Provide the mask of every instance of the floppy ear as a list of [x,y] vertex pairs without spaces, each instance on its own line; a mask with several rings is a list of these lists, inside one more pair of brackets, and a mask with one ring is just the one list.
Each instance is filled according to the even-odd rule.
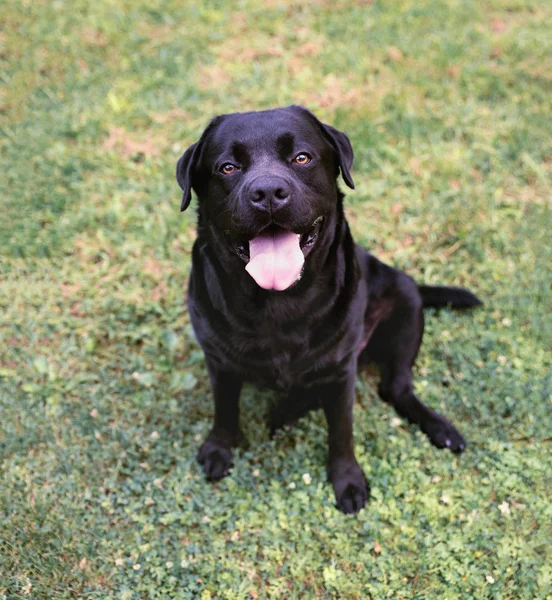
[[347,135],[333,127],[325,124],[321,124],[327,136],[330,140],[337,154],[342,176],[348,187],[354,190],[354,183],[350,171],[353,165],[354,155],[351,143]]
[[176,171],[176,178],[179,185],[183,191],[183,195],[181,205],[181,211],[185,211],[191,201],[192,177],[197,161],[199,154],[199,142],[198,142],[191,145],[185,152],[178,161]]
[[305,114],[319,126],[327,140],[330,142],[336,154],[343,179],[349,188],[354,189],[354,183],[350,171],[353,165],[354,155],[351,143],[347,135],[333,127],[322,123],[310,110],[298,105],[293,105],[288,108],[300,111]]

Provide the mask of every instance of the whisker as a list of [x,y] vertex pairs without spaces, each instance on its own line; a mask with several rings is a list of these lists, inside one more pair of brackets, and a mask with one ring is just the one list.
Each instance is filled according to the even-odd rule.
[[219,212],[214,218],[217,219],[225,213],[229,211],[233,211],[234,209],[235,208],[231,206]]

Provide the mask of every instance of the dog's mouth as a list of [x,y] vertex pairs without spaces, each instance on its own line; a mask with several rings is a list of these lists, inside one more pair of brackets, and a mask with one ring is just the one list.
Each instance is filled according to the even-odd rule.
[[288,288],[300,279],[306,255],[309,253],[320,233],[323,222],[323,217],[318,217],[312,224],[307,231],[297,233],[272,224],[265,228],[254,237],[248,241],[233,245],[236,253],[246,264],[246,270],[261,288],[281,291]]
[[[320,232],[323,220],[323,217],[318,217],[309,229],[305,233],[294,234],[299,237],[299,245],[304,254],[313,246]],[[237,244],[232,244],[236,253],[244,262],[248,263],[250,259],[250,241],[248,241]],[[293,233],[275,224],[271,224],[260,232],[254,239],[256,239],[260,236],[269,233],[276,235],[280,233]]]

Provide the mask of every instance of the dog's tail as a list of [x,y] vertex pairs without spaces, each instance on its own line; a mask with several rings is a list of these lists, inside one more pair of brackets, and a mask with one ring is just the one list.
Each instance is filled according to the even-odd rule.
[[484,303],[472,293],[464,288],[456,287],[417,285],[422,298],[424,308],[430,308],[449,307],[461,309],[476,307]]

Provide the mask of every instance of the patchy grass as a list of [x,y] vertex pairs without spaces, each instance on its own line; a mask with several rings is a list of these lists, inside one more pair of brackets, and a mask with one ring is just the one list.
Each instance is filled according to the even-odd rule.
[[[550,511],[552,295],[551,192],[552,139],[550,6],[536,0],[351,2],[238,2],[231,11],[218,1],[146,3],[142,1],[8,2],[2,6],[2,78],[6,84],[1,106],[3,168],[0,233],[0,598],[227,598],[551,599]],[[355,412],[357,457],[372,482],[372,503],[356,517],[337,513],[324,471],[326,433],[322,415],[314,413],[274,441],[269,439],[262,419],[272,395],[248,387],[244,393],[244,423],[250,446],[239,450],[232,475],[215,486],[205,483],[194,455],[209,426],[212,410],[205,367],[186,314],[184,292],[193,237],[193,214],[180,215],[174,161],[216,113],[301,102],[350,135],[356,152],[355,189],[346,199],[350,223],[359,242],[422,281],[468,285],[485,299],[485,307],[471,314],[429,313],[425,343],[416,367],[418,394],[461,426],[471,445],[461,458],[438,451],[376,398],[374,375],[359,379]]]

